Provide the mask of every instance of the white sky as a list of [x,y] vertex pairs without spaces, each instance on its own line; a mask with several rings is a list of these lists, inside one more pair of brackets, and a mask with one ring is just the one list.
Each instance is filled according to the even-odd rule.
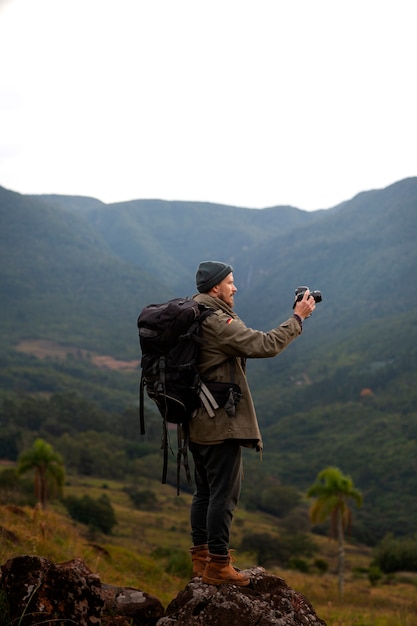
[[173,0],[0,0],[0,185],[21,193],[53,193],[94,196],[107,203],[142,198],[207,201],[258,208],[287,203],[308,210],[331,207],[365,190],[380,188],[417,173],[417,0]]

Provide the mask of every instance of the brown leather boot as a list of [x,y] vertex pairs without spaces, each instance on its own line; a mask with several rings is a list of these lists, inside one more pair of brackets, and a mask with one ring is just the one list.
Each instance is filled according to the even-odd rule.
[[201,577],[203,573],[206,566],[206,559],[209,553],[207,544],[202,544],[204,545],[195,546],[190,549],[190,551],[192,558],[192,567],[193,565],[192,576],[195,577]]
[[207,559],[207,563],[202,576],[202,582],[213,585],[230,584],[234,584],[238,586],[246,586],[250,584],[250,577],[238,571],[231,565],[231,556],[229,551],[229,555],[216,555],[209,553]]

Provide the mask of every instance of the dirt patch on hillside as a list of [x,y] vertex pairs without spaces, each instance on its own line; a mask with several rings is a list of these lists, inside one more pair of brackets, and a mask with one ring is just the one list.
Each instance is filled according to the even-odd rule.
[[31,340],[23,340],[16,346],[16,350],[23,353],[32,355],[40,359],[51,358],[49,359],[64,360],[68,358],[74,358],[80,360],[88,360],[98,367],[103,368],[121,371],[133,371],[137,369],[141,360],[126,361],[122,361],[110,356],[97,354],[86,350],[71,346],[65,346],[49,340],[41,340],[33,339]]
[[92,357],[92,362],[99,367],[111,369],[116,370],[135,370],[139,367],[140,360],[128,361],[121,361],[114,358],[110,356],[104,356],[97,355]]

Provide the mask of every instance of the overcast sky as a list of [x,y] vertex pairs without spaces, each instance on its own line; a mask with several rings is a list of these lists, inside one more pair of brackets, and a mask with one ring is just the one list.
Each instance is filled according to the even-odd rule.
[[0,185],[21,193],[52,193],[93,196],[107,203],[144,198],[205,201],[257,208],[286,204],[309,210],[331,207],[365,190],[380,188],[417,173],[417,99],[416,76],[417,46],[417,0],[97,0],[0,0]]

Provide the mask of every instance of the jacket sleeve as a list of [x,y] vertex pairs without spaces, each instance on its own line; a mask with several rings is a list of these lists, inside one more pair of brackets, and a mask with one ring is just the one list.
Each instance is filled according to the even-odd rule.
[[232,317],[223,311],[217,311],[214,315],[210,316],[204,324],[204,333],[216,340],[217,346],[226,356],[253,358],[263,358],[274,357],[287,347],[302,331],[296,319],[292,317],[275,328],[267,332],[255,330],[248,327],[236,316]]

